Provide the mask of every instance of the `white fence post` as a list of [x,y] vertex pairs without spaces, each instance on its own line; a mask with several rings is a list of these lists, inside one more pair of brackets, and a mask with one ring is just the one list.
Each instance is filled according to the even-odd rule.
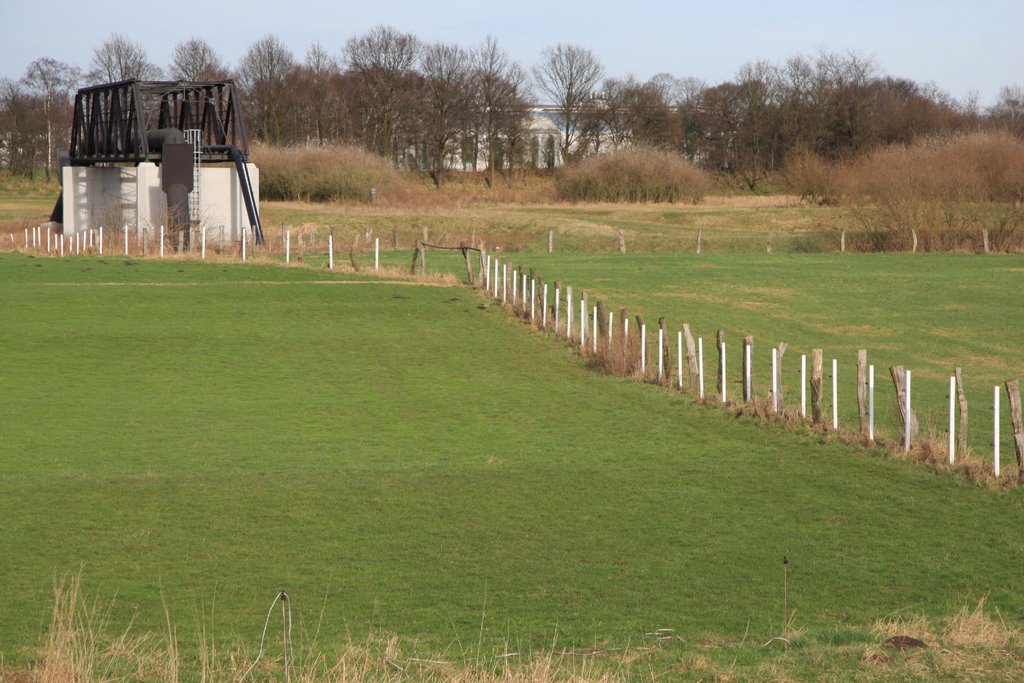
[[683,388],[683,342],[682,331],[678,331],[677,336],[677,377],[678,387],[681,391]]
[[99,226],[99,243],[98,245],[99,255],[103,256],[103,226]]
[[868,384],[869,433],[869,440],[874,443],[874,429],[875,421],[874,398],[875,380],[874,365],[869,365]]
[[594,305],[592,313],[592,350],[596,355],[598,348],[598,316],[597,307]]
[[127,256],[129,255],[129,246],[128,227],[126,224],[123,231],[124,233],[124,255]]
[[333,237],[333,233],[328,235],[328,244],[329,270],[333,270],[333,265],[334,261],[333,256],[334,252]]
[[380,237],[375,237],[375,247],[374,262],[374,266],[375,272],[379,270]]
[[911,444],[911,372],[908,368],[905,373],[905,390],[904,446],[905,451],[909,452]]
[[548,295],[548,285],[546,281],[542,288],[542,328],[546,330],[547,326]]
[[613,314],[610,310],[608,313],[608,337],[609,347],[610,349],[613,338],[613,332],[614,328],[613,323]]
[[723,404],[727,402],[726,377],[727,377],[726,370],[726,346],[725,342],[722,342],[721,347],[721,354],[722,376],[720,382],[720,390],[721,400]]
[[572,324],[572,314],[573,310],[572,301],[572,296],[571,291],[567,290],[566,319],[566,338],[571,340]]
[[642,324],[641,329],[641,368],[642,374],[646,379],[646,352],[647,348],[646,343],[646,324]]
[[[518,279],[517,272],[514,268],[512,276],[512,304],[514,308],[518,301]],[[524,292],[524,301],[525,299],[525,290]]]
[[751,367],[751,345],[744,343],[744,373],[743,396],[744,402],[750,402],[752,398]]
[[[160,258],[164,258],[164,226],[160,224],[160,237],[159,254]],[[244,243],[244,237],[243,240]]]
[[1000,397],[999,386],[995,385],[993,395],[993,460],[994,476],[999,479],[1000,473]]
[[201,229],[201,258],[205,261],[206,253],[206,226],[204,225]]
[[490,275],[491,255],[488,254],[486,257],[486,263],[484,275],[484,287],[485,291],[490,292]]
[[955,431],[956,391],[956,381],[955,376],[951,376],[949,384],[949,421],[948,438],[949,464],[954,464],[955,458]]
[[703,348],[702,337],[698,337],[698,378],[699,398],[703,400],[705,395],[704,386],[704,369]]
[[777,413],[779,409],[777,398],[778,394],[777,368],[778,358],[778,349],[774,347],[772,349],[772,368],[771,366],[772,378],[771,390],[772,398],[772,412]]
[[530,309],[530,319],[531,323],[535,322],[536,292],[536,280],[531,278],[530,283],[531,298]]
[[[501,300],[503,304],[507,302],[507,292],[508,278],[507,263],[502,263],[502,281]],[[513,277],[515,275],[513,272]]]
[[832,402],[833,424],[833,431],[838,430],[838,393],[837,370],[837,359],[832,359]]
[[800,412],[801,418],[806,419],[806,362],[807,358],[806,354],[801,354],[800,377],[800,383],[801,387],[800,396]]

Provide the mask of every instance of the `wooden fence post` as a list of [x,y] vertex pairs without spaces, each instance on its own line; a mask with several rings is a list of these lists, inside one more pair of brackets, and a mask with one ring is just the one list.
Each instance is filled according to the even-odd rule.
[[[350,263],[356,272],[360,270],[356,255],[356,250],[358,246],[359,235],[357,234],[353,239],[349,250]],[[416,257],[418,257],[419,269],[421,275],[425,270],[425,246],[417,243],[417,248]],[[300,235],[300,253],[302,243]],[[301,254],[298,259],[301,261]]]
[[696,388],[698,380],[698,366],[693,334],[688,323],[684,323],[683,328],[683,332],[686,349],[686,354],[689,383],[691,390]]
[[553,230],[549,229],[548,236],[548,252],[549,254],[553,253]]
[[[659,353],[659,357],[665,359],[671,359],[669,342],[665,319],[664,317],[660,317],[658,322],[659,324],[659,340],[660,346]],[[666,374],[663,367],[662,370],[662,377]]]
[[989,233],[988,229],[983,229],[982,232],[984,253],[989,255],[990,251],[990,244]]
[[725,403],[726,384],[725,375],[725,356],[724,351],[725,339],[723,330],[718,330],[716,336],[716,343],[719,358],[717,374],[718,383],[720,395]]
[[859,349],[857,353],[857,394],[860,428],[862,434],[867,435],[868,431],[868,424],[866,386],[867,354],[866,349]]
[[[475,273],[472,267],[468,248],[463,244],[461,251],[464,258],[467,274],[468,282],[471,286],[475,284]],[[375,257],[376,262],[377,257]]]
[[597,310],[597,314],[598,331],[600,336],[607,339],[610,332],[610,328],[607,323],[608,319],[605,302],[602,300],[598,300],[596,306]]
[[640,336],[640,364],[641,372],[646,380],[646,363],[645,361],[647,348],[646,347],[646,338],[645,333],[646,329],[646,325],[641,315],[636,315],[635,317],[636,329]]
[[697,235],[696,250],[696,254],[701,254],[702,246],[702,238],[703,236],[702,229],[698,229]]
[[959,409],[958,442],[957,447],[960,454],[962,455],[966,454],[968,446],[967,440],[968,420],[968,403],[965,394],[961,368],[956,366],[954,375],[956,382]]
[[1005,381],[1006,390],[1010,406],[1015,452],[1018,468],[1018,485],[1024,478],[1024,424],[1022,418],[1020,384],[1018,379]]
[[840,238],[840,249],[841,253],[845,253],[846,249],[846,232],[845,228],[842,228]]
[[810,384],[811,388],[812,420],[814,424],[820,424],[823,418],[822,411],[823,366],[823,353],[822,349],[812,349],[811,358],[811,377]]
[[897,396],[897,401],[904,432],[909,434],[911,440],[918,436],[919,424],[912,407],[908,416],[906,409],[906,389],[905,369],[899,365],[890,367],[890,373],[893,380]]
[[626,254],[626,246],[624,234],[621,229],[617,231],[618,240],[619,248],[619,253]]

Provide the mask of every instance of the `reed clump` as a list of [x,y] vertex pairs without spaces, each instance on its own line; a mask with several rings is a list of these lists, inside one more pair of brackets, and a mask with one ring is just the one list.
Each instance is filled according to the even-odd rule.
[[386,159],[354,145],[340,144],[323,147],[312,145],[285,147],[255,145],[252,149],[252,158],[260,170],[260,191],[263,199],[290,201],[356,201],[368,203],[375,200],[371,190],[376,189],[376,198],[380,199],[401,186],[401,178]]

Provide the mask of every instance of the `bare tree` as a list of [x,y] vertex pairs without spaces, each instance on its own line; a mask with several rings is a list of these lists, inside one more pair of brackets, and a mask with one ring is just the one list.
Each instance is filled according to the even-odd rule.
[[1008,86],[1003,86],[1000,90],[997,103],[987,111],[990,116],[994,120],[1004,125],[1010,130],[1017,133],[1024,132],[1024,86],[1016,84]]
[[69,97],[81,78],[80,71],[74,66],[49,58],[41,58],[34,61],[28,66],[23,82],[38,101],[42,110],[42,118],[45,123],[46,147],[45,169],[47,181],[52,179],[52,168],[55,158],[55,130],[66,131],[68,127],[70,105]]
[[149,61],[144,48],[139,44],[118,33],[114,33],[94,51],[91,66],[88,76],[90,80],[102,82],[114,82],[131,79],[150,80],[159,79],[162,73],[159,67]]
[[561,119],[562,138],[562,159],[568,162],[582,134],[581,125],[582,117],[591,100],[595,88],[602,78],[604,71],[600,62],[590,50],[579,46],[560,43],[543,49],[540,62],[532,69],[538,90],[552,100]]
[[34,100],[21,82],[8,79],[0,79],[0,161],[14,172],[30,176],[34,174],[40,136],[38,115]]
[[332,89],[332,82],[339,73],[338,63],[323,47],[320,43],[314,43],[307,51],[302,71],[305,81],[303,90],[305,103],[319,146],[325,145],[325,119],[328,115],[329,108],[339,106],[340,102],[334,101]]
[[601,120],[616,147],[627,143],[655,147],[666,147],[677,137],[678,119],[674,117],[670,103],[676,86],[676,81],[666,74],[662,74],[642,84],[632,74],[623,79],[608,78],[604,82],[600,99]]
[[522,140],[528,108],[527,97],[527,76],[525,70],[517,63],[513,62],[499,46],[494,36],[488,36],[483,43],[474,53],[474,74],[477,114],[481,119],[487,154],[488,187],[493,187],[496,168],[507,158],[511,162],[519,148],[513,146]]
[[285,119],[292,101],[293,93],[289,92],[289,80],[296,65],[291,51],[273,34],[266,36],[252,44],[240,62],[238,74],[239,83],[246,93],[255,112],[257,134],[269,143],[282,143],[285,138]]
[[447,159],[456,152],[459,133],[466,129],[472,102],[471,79],[472,71],[469,57],[463,49],[453,45],[437,43],[428,45],[420,51],[420,67],[424,82],[423,132],[427,143],[427,159],[431,169],[431,175],[436,187],[441,188]]
[[776,121],[776,89],[777,77],[775,68],[766,61],[746,62],[740,67],[735,80],[737,87],[737,99],[741,115],[735,141],[736,169],[750,189],[754,190],[763,177],[766,170],[772,166],[772,143]]
[[397,161],[401,155],[398,141],[403,120],[410,115],[403,106],[411,80],[412,70],[420,45],[415,36],[399,32],[390,26],[377,26],[362,36],[350,38],[345,45],[344,52],[348,68],[359,75],[362,83],[360,98],[365,118],[365,127],[369,130],[371,147],[379,153]]
[[186,41],[177,44],[172,53],[171,63],[168,70],[171,78],[175,80],[192,81],[212,81],[226,78],[228,71],[220,57],[208,42],[194,37]]

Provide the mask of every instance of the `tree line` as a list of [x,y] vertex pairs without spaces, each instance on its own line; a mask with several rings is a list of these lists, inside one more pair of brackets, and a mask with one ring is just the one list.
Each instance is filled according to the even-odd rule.
[[[79,86],[130,79],[203,81],[234,78],[242,91],[249,137],[273,145],[354,143],[388,158],[396,167],[427,170],[439,186],[447,168],[483,165],[492,184],[497,172],[572,163],[588,155],[626,146],[647,146],[677,153],[704,169],[729,174],[753,189],[796,153],[812,152],[827,160],[842,160],[876,147],[937,134],[992,127],[1024,135],[1024,87],[1004,86],[995,105],[982,110],[975,101],[958,101],[934,86],[888,75],[872,60],[856,53],[822,50],[813,55],[796,55],[778,64],[762,60],[744,63],[731,80],[717,84],[661,73],[647,80],[609,76],[594,51],[577,45],[559,44],[545,48],[529,71],[509,56],[493,36],[472,47],[428,42],[385,25],[347,40],[337,53],[314,42],[300,59],[272,33],[252,43],[237,65],[228,65],[208,42],[195,38],[177,44],[165,69],[151,62],[142,45],[116,33],[97,47],[86,70],[46,57],[31,62],[22,78],[0,80],[0,166],[28,176],[42,170],[52,178],[57,148],[68,145],[74,92]],[[530,131],[530,113],[541,107],[559,135],[542,141]]]

